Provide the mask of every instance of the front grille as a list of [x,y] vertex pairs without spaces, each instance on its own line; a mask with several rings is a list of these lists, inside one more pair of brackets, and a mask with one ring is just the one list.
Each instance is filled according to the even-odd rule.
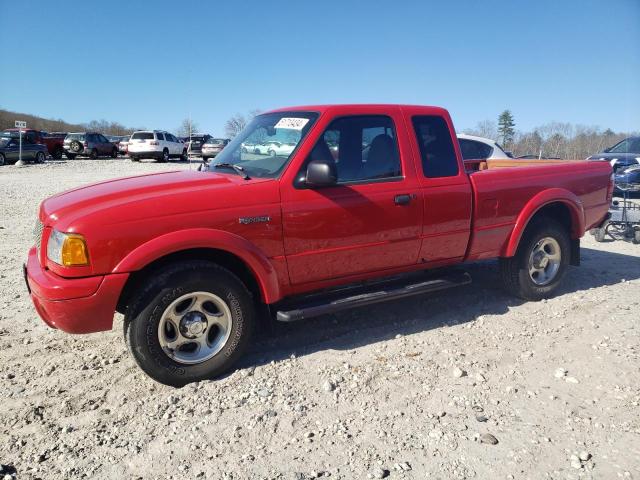
[[39,249],[41,245],[43,227],[43,223],[38,219],[37,218],[36,223],[34,229],[34,238],[35,244]]

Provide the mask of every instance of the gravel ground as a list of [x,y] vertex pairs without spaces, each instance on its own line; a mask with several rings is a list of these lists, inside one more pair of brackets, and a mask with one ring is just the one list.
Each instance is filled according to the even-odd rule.
[[260,336],[239,369],[225,378],[174,389],[154,383],[139,370],[128,355],[121,334],[121,317],[117,316],[113,331],[76,337],[47,328],[37,317],[26,292],[20,268],[31,243],[37,206],[47,195],[85,183],[130,174],[189,167],[185,164],[132,163],[123,159],[62,161],[27,167],[5,166],[0,171],[0,479],[117,478],[305,479],[310,478],[495,479],[640,478],[640,367],[639,356],[640,246],[619,242],[596,244],[589,235],[583,241],[583,266],[571,267],[560,295],[548,301],[526,304],[501,292],[494,261],[469,266],[475,284],[457,290],[362,309],[292,325],[278,325]]

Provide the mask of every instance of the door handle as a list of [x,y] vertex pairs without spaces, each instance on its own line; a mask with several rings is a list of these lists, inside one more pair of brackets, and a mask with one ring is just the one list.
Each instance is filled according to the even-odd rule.
[[399,194],[394,197],[394,203],[397,205],[408,205],[412,199],[412,198],[416,197],[414,195],[406,194]]

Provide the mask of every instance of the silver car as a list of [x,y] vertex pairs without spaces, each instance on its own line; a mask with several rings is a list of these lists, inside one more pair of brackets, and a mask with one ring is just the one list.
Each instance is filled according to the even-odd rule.
[[210,138],[202,145],[201,149],[201,153],[203,161],[207,161],[209,158],[213,158],[223,150],[226,145],[230,142],[230,139]]

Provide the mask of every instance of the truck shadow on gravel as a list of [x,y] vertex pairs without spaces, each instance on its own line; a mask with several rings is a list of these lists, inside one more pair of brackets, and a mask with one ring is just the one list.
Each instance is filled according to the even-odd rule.
[[[498,265],[496,260],[469,264],[467,269],[473,278],[473,284],[455,289],[393,301],[293,323],[272,322],[269,328],[259,334],[251,350],[237,368],[243,368],[285,359],[292,355],[301,356],[324,350],[348,350],[390,339],[398,335],[407,336],[419,332],[462,324],[475,320],[480,315],[498,315],[508,312],[510,308],[525,303],[523,300],[510,296],[501,289],[498,273]],[[587,248],[582,248],[582,266],[570,267],[557,296],[640,278],[640,257],[615,253]]]

